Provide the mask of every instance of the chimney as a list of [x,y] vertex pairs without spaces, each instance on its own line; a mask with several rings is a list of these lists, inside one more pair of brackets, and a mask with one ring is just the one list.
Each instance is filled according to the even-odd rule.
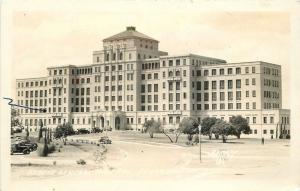
[[130,31],[135,31],[137,29],[133,26],[129,26],[125,28],[127,29],[125,30]]

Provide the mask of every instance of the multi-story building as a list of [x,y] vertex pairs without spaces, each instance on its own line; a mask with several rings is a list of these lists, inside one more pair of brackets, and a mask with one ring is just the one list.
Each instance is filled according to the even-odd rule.
[[49,67],[47,77],[22,79],[17,79],[17,104],[38,108],[46,108],[46,113],[19,108],[23,123],[31,127],[36,127],[41,118],[47,127],[53,127],[66,122],[71,122],[75,128],[89,128],[96,127],[105,128],[110,127],[115,130],[124,129],[140,130],[145,121],[151,119],[160,120],[166,128],[175,128],[184,117],[194,117],[200,120],[208,116],[214,116],[228,121],[232,115],[241,115],[248,120],[252,131],[249,137],[277,137],[281,134],[289,134],[289,110],[282,109],[281,66],[260,61],[237,63],[228,63],[224,60],[191,54],[185,55],[169,56],[167,52],[159,51],[158,41],[135,30],[135,27],[127,27],[127,30],[103,40],[103,50],[93,52],[93,61],[92,65],[77,66],[71,65],[65,66]]

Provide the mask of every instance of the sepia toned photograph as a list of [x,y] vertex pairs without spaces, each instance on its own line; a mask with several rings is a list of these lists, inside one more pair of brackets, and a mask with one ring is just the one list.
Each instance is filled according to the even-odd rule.
[[299,118],[299,84],[297,72],[296,49],[295,24],[298,2],[290,1],[283,5],[281,1],[228,1],[139,1],[70,1],[54,2],[46,1],[3,2],[1,12],[1,97],[1,190],[77,191],[82,190],[208,190],[249,191],[264,190],[293,191],[300,190],[300,139],[298,127]]

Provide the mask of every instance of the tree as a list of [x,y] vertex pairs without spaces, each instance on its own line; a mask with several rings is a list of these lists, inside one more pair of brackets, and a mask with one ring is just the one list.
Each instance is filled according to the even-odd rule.
[[179,127],[180,131],[185,134],[188,134],[188,139],[189,141],[192,140],[194,134],[197,134],[199,131],[198,127],[199,125],[198,121],[194,118],[190,117],[186,118],[185,118],[180,122]]
[[248,134],[250,133],[250,127],[248,123],[247,119],[243,118],[242,116],[238,115],[239,116],[234,116],[230,118],[230,122],[234,127],[236,131],[236,135],[239,140],[240,138],[241,133]]
[[11,127],[18,126],[22,126],[22,125],[19,119],[20,114],[19,113],[17,110],[18,109],[11,108]]
[[53,136],[56,138],[64,138],[70,135],[74,135],[75,133],[74,129],[73,128],[71,123],[67,122],[67,123],[62,124],[64,125],[59,125],[56,129]]
[[39,142],[42,137],[43,125],[43,124],[42,120],[40,120],[39,123],[40,128],[39,129],[38,140]]
[[26,132],[26,140],[30,139],[29,138],[29,132],[28,127],[27,125]]
[[[47,136],[45,136],[44,141],[44,146],[42,152],[42,156],[46,157],[47,155],[48,157],[49,150],[47,140]],[[47,130],[45,130],[45,133],[47,133]]]
[[152,119],[151,120],[147,120],[144,124],[143,127],[145,128],[145,132],[148,132],[150,136],[150,138],[153,138],[154,137],[154,133],[156,133],[160,132],[161,128],[161,123],[158,121],[156,121]]
[[203,119],[201,123],[201,134],[206,135],[210,136],[209,137],[210,140],[211,138],[210,130],[213,125],[217,122],[217,118],[213,117],[207,117]]
[[211,127],[211,131],[210,129],[211,134],[214,133],[215,135],[219,135],[223,137],[222,138],[223,143],[226,143],[227,137],[230,135],[236,135],[236,130],[232,124],[219,119],[218,119],[215,124]]

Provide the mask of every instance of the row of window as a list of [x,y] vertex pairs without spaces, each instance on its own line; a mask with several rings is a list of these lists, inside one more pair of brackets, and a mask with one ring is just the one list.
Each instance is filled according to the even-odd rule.
[[82,96],[86,95],[90,95],[90,88],[71,88],[71,94],[74,94],[74,90],[75,92],[76,97],[77,96],[81,95]]
[[18,88],[24,88],[24,83],[25,85],[25,87],[40,87],[47,86],[47,81],[33,81],[31,82],[18,82],[17,85]]
[[279,81],[276,80],[264,79],[264,86],[275,87],[279,87]]
[[264,109],[279,109],[280,108],[280,104],[276,103],[264,103]]
[[142,70],[153,69],[159,69],[160,67],[160,63],[158,62],[153,62],[151,63],[146,63],[142,64]]
[[266,74],[275,76],[279,76],[279,70],[277,69],[265,67],[263,67],[263,73]]
[[264,91],[264,98],[268,98],[279,99],[280,95],[278,92],[268,91]]
[[[154,79],[159,79],[158,74],[159,73],[152,73],[154,74],[150,73],[148,74],[147,75],[147,79],[150,80],[152,79],[152,75],[153,76],[153,80]],[[146,78],[146,74],[141,74],[141,80],[145,80]]]
[[90,83],[90,78],[79,78],[81,79],[77,78],[75,79],[73,78],[72,77],[71,83],[74,84],[81,84]]

